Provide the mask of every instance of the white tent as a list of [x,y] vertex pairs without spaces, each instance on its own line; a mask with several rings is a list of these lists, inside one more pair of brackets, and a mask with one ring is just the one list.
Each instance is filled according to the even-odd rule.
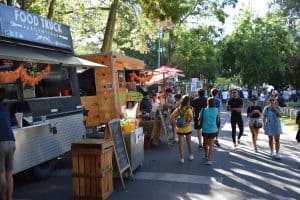
[[174,81],[178,81],[178,76],[180,76],[184,77],[184,74],[176,73],[172,73],[168,74],[154,74],[154,75],[151,80],[145,83],[147,85],[162,84],[163,84],[164,80],[172,78],[176,80]]

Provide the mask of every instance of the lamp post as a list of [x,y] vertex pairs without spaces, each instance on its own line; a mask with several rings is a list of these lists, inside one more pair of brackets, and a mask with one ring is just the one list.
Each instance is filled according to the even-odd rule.
[[157,62],[157,67],[160,67],[160,40],[161,28],[158,28],[157,34],[158,44],[158,50],[157,51],[158,55]]

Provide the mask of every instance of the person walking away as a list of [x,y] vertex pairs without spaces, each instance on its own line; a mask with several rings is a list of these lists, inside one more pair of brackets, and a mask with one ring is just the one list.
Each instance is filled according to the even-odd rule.
[[13,179],[12,175],[13,165],[13,158],[16,146],[15,145],[15,140],[11,126],[10,115],[10,113],[7,104],[3,102],[5,95],[5,90],[4,88],[0,88],[0,199],[7,200],[12,200],[13,186]]
[[229,96],[229,91],[227,90],[223,90],[221,95],[222,97],[222,103],[224,107],[227,103]]
[[218,114],[217,123],[218,132],[216,133],[218,133],[215,139],[215,145],[218,147],[220,147],[220,142],[219,144],[218,138],[220,134],[221,131],[220,126],[221,122],[220,121],[220,114],[221,100],[217,97],[219,92],[216,88],[214,88],[211,90],[211,94],[212,96],[215,100],[215,106],[218,110]]
[[[192,153],[192,142],[191,140],[192,126],[191,124],[193,117],[192,109],[188,106],[190,101],[188,96],[184,95],[182,98],[180,106],[174,110],[174,111],[171,115],[172,120],[177,120],[176,127],[177,125],[177,132],[179,139],[179,143],[180,163],[184,163],[184,136],[186,137],[186,141],[188,146],[189,157],[189,161],[194,159],[194,157]],[[183,119],[183,124],[179,124],[178,119],[178,116],[179,118],[181,114],[182,115],[184,120]]]
[[201,149],[203,148],[202,141],[201,126],[199,122],[199,114],[201,110],[207,106],[207,99],[205,96],[205,91],[202,89],[197,90],[198,96],[193,99],[191,105],[193,109],[194,128],[197,132],[197,133],[199,144],[199,148]]
[[[179,107],[181,102],[181,94],[176,94],[174,95],[175,101],[175,103],[172,108],[171,113],[173,113],[175,109]],[[171,124],[172,126],[172,130],[175,135],[174,143],[175,142],[179,141],[178,140],[177,129],[176,125],[176,121],[170,117]]]
[[[279,154],[280,144],[280,134],[282,134],[282,132],[280,120],[281,114],[279,106],[276,104],[276,100],[274,96],[270,96],[269,100],[269,104],[264,108],[263,113],[263,127],[265,131],[265,134],[268,135],[269,139],[269,143],[270,153],[271,157],[279,159],[280,158]],[[276,155],[273,150],[274,149],[273,145],[275,139],[275,147]]]
[[251,99],[251,104],[247,109],[247,117],[249,117],[249,127],[252,135],[252,139],[254,150],[255,152],[259,151],[257,149],[257,140],[260,127],[261,129],[260,125],[262,125],[260,121],[258,120],[261,118],[262,114],[262,107],[257,105],[257,100],[256,96],[252,96]]
[[296,124],[298,124],[298,129],[296,137],[297,142],[300,142],[300,111],[298,111],[297,114],[296,120]]
[[167,100],[166,105],[168,112],[168,121],[169,123],[172,127],[173,136],[173,140],[174,142],[178,140],[177,137],[176,131],[174,131],[173,126],[172,124],[175,124],[171,122],[173,121],[171,120],[170,115],[173,111],[173,107],[174,107],[176,101],[171,88],[167,88],[166,90],[167,96]]
[[279,106],[282,113],[284,112],[284,108],[287,106],[284,98],[282,93],[279,93],[278,97],[277,98],[277,105]]
[[210,96],[207,101],[208,106],[205,108],[200,113],[200,119],[203,123],[202,128],[202,134],[204,138],[204,148],[205,160],[206,158],[205,164],[210,165],[212,164],[213,148],[214,141],[216,137],[218,134],[217,120],[218,116],[218,110],[216,107],[216,102],[214,98]]
[[238,144],[240,144],[240,140],[244,130],[243,129],[243,124],[242,113],[241,115],[243,108],[243,101],[239,96],[238,90],[234,89],[232,91],[232,98],[229,99],[227,106],[228,110],[231,111],[231,120],[232,136],[232,140],[235,148],[237,146],[236,141],[236,125],[238,125],[239,131],[238,140]]

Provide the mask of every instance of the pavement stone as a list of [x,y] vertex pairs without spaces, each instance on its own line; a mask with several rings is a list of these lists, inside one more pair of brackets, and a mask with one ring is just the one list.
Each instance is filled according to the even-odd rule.
[[[142,199],[145,200],[159,199],[166,200],[219,199],[254,199],[300,199],[300,164],[299,160],[300,156],[299,144],[295,140],[295,133],[286,127],[283,127],[283,133],[281,139],[281,160],[275,160],[269,157],[267,135],[266,137],[261,129],[258,140],[258,148],[259,152],[255,153],[251,145],[251,138],[245,113],[243,114],[244,118],[245,133],[241,140],[241,144],[237,148],[233,148],[231,137],[230,117],[229,113],[223,110],[221,115],[222,127],[222,132],[219,140],[222,148],[215,148],[213,163],[211,166],[204,165],[203,150],[198,149],[198,143],[195,132],[193,132],[193,153],[195,158],[192,162],[188,160],[187,145],[185,145],[185,163],[179,163],[179,157],[178,142],[171,146],[161,142],[158,146],[146,150],[143,165],[134,172],[134,180],[125,178],[126,189],[123,189],[120,180],[114,177],[114,193],[107,199],[112,200]],[[46,180],[38,182],[26,182],[16,183],[16,189],[14,195],[15,199],[72,199],[72,190],[71,169],[69,164],[67,167],[56,170],[52,177]]]

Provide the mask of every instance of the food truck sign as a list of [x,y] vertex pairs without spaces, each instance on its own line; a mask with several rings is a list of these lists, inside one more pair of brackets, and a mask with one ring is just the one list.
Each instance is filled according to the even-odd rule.
[[22,10],[7,6],[3,4],[0,4],[0,36],[7,38],[16,39],[56,47],[73,51],[72,39],[69,27],[65,25],[61,24],[45,18],[29,13]]

